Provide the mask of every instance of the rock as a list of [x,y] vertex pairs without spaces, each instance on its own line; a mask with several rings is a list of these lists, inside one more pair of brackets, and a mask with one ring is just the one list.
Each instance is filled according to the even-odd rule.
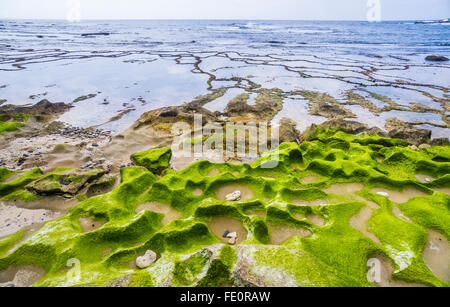
[[410,145],[409,148],[415,151],[418,151],[420,149],[415,145]]
[[377,127],[373,127],[365,131],[369,135],[374,135],[376,133],[378,136],[383,137],[387,137],[387,132],[386,132],[381,129]]
[[[237,259],[232,275],[234,284],[241,287],[297,287],[299,286],[296,280],[287,272],[268,265],[259,265],[256,255],[260,249],[265,249],[265,247],[252,245],[239,245],[236,247],[237,253]],[[276,246],[272,248],[276,250],[279,249],[285,248],[283,247]]]
[[396,138],[404,140],[411,144],[417,145],[426,143],[430,142],[431,138],[432,131],[430,130],[419,129],[412,127],[405,127],[401,128],[395,128],[391,130],[387,133],[390,138]]
[[5,105],[0,107],[0,114],[5,113],[3,114],[14,115],[22,113],[38,116],[49,115],[49,116],[58,115],[63,113],[69,110],[72,106],[68,104],[62,103],[52,103],[45,99],[44,99],[34,105],[30,106]]
[[433,146],[439,146],[448,145],[449,143],[449,139],[447,138],[435,138],[437,139],[432,139],[430,144]]
[[323,123],[322,126],[331,127],[338,130],[351,134],[356,134],[360,133],[369,129],[369,127],[365,124],[354,121],[350,121],[341,119],[333,119]]
[[249,96],[248,94],[243,94],[236,97],[228,103],[223,114],[230,118],[237,117],[235,121],[244,122],[257,121],[255,122],[266,121],[270,121],[282,108],[283,101],[278,90],[262,90],[255,100],[255,104],[250,105],[247,103]]
[[144,269],[150,266],[157,260],[157,256],[156,253],[151,250],[147,250],[145,254],[142,256],[136,258],[136,266],[141,269]]
[[279,133],[280,143],[287,142],[297,142],[299,138],[300,132],[296,129],[297,123],[292,120],[292,119],[287,118],[283,118],[280,120],[280,124]]
[[108,36],[111,34],[107,32],[96,32],[94,33],[85,33],[81,34],[82,37],[97,36]]
[[389,197],[389,194],[386,192],[377,192],[376,194],[386,197]]
[[430,55],[425,58],[425,60],[429,61],[440,62],[444,61],[448,61],[450,60],[446,57],[442,56]]
[[310,114],[315,115],[321,116],[325,117],[329,119],[335,119],[336,117],[345,118],[352,118],[356,117],[352,112],[348,110],[343,106],[338,103],[334,103],[321,101],[319,101],[312,105],[310,110]]
[[226,195],[225,199],[228,201],[236,201],[240,200],[241,196],[241,191],[238,190],[230,194]]
[[422,144],[417,147],[420,149],[430,148],[432,146],[428,144]]
[[228,242],[228,244],[233,245],[235,245],[237,240],[237,233],[235,232],[231,232],[233,233],[229,233],[227,236],[227,238],[231,239]]
[[169,164],[172,156],[172,152],[170,148],[156,148],[152,149],[131,155],[131,160],[137,165],[142,166],[146,168],[150,171],[156,174],[161,174],[165,169],[169,167]]
[[225,230],[222,237],[225,238],[227,237],[230,232],[229,230]]
[[107,173],[107,170],[102,166],[92,169],[71,169],[53,172],[48,174],[42,178],[27,185],[26,189],[38,195],[59,195],[70,194],[74,195],[88,184],[101,177]]

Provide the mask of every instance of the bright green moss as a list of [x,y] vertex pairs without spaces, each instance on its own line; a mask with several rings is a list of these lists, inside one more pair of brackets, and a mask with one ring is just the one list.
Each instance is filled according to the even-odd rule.
[[172,153],[170,148],[159,148],[133,154],[130,158],[138,165],[146,167],[150,172],[160,173],[169,166],[169,163]]
[[[250,285],[248,280],[232,279],[238,267],[248,260],[249,267],[239,268],[258,281],[264,278],[264,285],[276,285],[280,277],[288,286],[373,286],[366,279],[368,257],[376,253],[387,255],[395,265],[394,279],[436,286],[445,285],[435,277],[421,258],[427,239],[427,229],[437,229],[449,236],[450,196],[432,189],[450,187],[449,146],[434,147],[418,151],[411,150],[401,141],[364,134],[355,137],[329,128],[318,128],[308,133],[306,141],[299,145],[295,143],[284,143],[252,164],[233,165],[229,163],[217,164],[201,160],[181,171],[167,170],[171,154],[170,149],[155,149],[133,155],[133,161],[140,166],[121,168],[121,184],[109,193],[86,199],[79,197],[80,204],[72,208],[65,217],[45,224],[41,229],[19,245],[13,253],[6,253],[20,239],[20,235],[0,241],[0,270],[12,265],[31,264],[45,268],[49,272],[37,285],[47,286],[70,285],[105,285],[109,282],[129,276],[131,286],[160,286],[169,284],[179,286],[197,286]],[[207,227],[214,217],[227,217],[240,221],[248,234],[241,246],[227,246]],[[26,185],[45,176],[47,184],[58,183],[65,169],[60,169],[44,176],[40,171],[28,172],[10,182],[0,182],[0,197],[21,198]],[[292,237],[280,245],[268,245],[270,238],[268,224],[308,229],[312,235],[304,237]],[[375,186],[397,191],[412,187],[423,192],[428,196],[414,198],[402,204],[395,204],[383,196],[369,192]],[[366,224],[367,230],[376,236],[382,244],[376,243],[359,231],[350,226],[349,220],[364,208],[366,200],[379,204]],[[226,185],[244,185],[254,194],[249,200],[233,202],[217,199],[217,190]],[[163,214],[149,211],[136,212],[137,206],[151,202],[161,203],[178,212],[180,217],[162,225]],[[150,249],[158,254],[159,260],[147,270],[137,270],[131,266],[136,257]],[[352,195],[328,194],[324,190],[338,183],[361,183],[362,190]],[[82,276],[80,281],[67,280],[64,269],[69,258],[78,258],[82,263]],[[101,227],[84,233],[79,220],[86,217],[106,223]],[[408,223],[397,218],[392,211],[394,204],[416,223]],[[310,214],[322,217],[327,224],[318,227],[305,217]],[[414,177],[418,173],[424,173],[437,179],[427,183],[420,182]],[[6,170],[0,170],[0,179],[4,181],[14,174]],[[223,245],[215,255],[209,254],[206,247]],[[318,176],[318,181],[303,184],[302,179],[309,176]],[[321,200],[322,206],[310,206],[307,202]],[[293,200],[305,201],[305,205],[294,205]],[[262,211],[264,216],[254,215],[252,211]],[[193,195],[198,188],[202,191],[201,195]],[[275,161],[274,168],[264,168]],[[152,172],[164,175],[158,179]]]
[[[14,193],[19,193],[16,195],[23,196],[27,196],[24,198],[30,198],[30,195],[23,192],[24,187],[42,176],[42,171],[39,169],[35,169],[30,171],[22,173],[20,177],[14,179],[8,182],[0,182],[0,198],[12,198],[10,195]],[[4,171],[3,171],[4,174],[9,173]],[[13,175],[10,172],[9,175]]]
[[17,130],[19,128],[24,126],[24,124],[20,122],[6,122],[0,121],[0,133],[2,133],[6,131],[9,132]]

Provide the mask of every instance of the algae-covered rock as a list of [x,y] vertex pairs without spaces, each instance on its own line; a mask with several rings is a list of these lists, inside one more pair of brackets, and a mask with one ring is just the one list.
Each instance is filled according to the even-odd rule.
[[279,135],[280,141],[281,143],[286,142],[297,142],[299,138],[300,134],[300,132],[296,129],[297,123],[294,121],[288,118],[282,118],[280,121]]
[[332,119],[321,124],[321,126],[331,127],[337,130],[338,130],[351,134],[356,134],[369,130],[369,127],[365,124],[354,121],[350,121],[341,119]]
[[54,171],[45,175],[40,179],[29,184],[26,188],[34,193],[46,195],[53,194],[70,194],[74,195],[89,183],[99,178],[108,172],[106,169],[101,166],[96,168],[87,170],[83,169],[62,168],[58,168]]
[[150,171],[156,174],[159,174],[165,169],[169,166],[170,161],[172,154],[171,148],[157,148],[134,154],[130,157],[135,164],[142,166],[146,168]]
[[[169,149],[150,150],[135,155],[144,166],[125,167],[120,170],[121,184],[108,193],[80,200],[64,217],[47,222],[23,241],[24,233],[17,233],[0,240],[0,272],[22,265],[31,265],[45,269],[46,274],[36,281],[35,286],[226,286],[325,286],[368,287],[378,285],[367,279],[368,261],[371,256],[380,254],[390,261],[388,280],[393,284],[398,281],[431,286],[445,286],[449,283],[429,268],[423,254],[427,241],[428,228],[439,231],[444,238],[450,238],[450,197],[447,192],[450,187],[450,149],[449,145],[410,149],[405,141],[363,133],[356,136],[328,127],[317,126],[304,136],[302,143],[284,143],[252,164],[213,163],[199,160],[181,171],[165,170],[159,178],[152,173],[162,165],[167,168],[170,157]],[[68,181],[67,173],[74,169],[59,169],[50,174],[0,171],[0,190],[7,196],[39,183],[55,182],[60,190]],[[67,261],[74,258],[82,263],[78,280],[67,274]],[[227,201],[225,195],[240,190],[240,202]],[[279,163],[273,168],[262,168],[269,157]],[[418,173],[434,179],[429,181],[418,181]],[[85,228],[83,220],[89,221],[97,227]],[[399,217],[398,210],[410,220]]]

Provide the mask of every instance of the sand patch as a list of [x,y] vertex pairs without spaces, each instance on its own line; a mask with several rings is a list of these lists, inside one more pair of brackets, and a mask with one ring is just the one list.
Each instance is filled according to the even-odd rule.
[[197,189],[195,190],[191,193],[195,196],[200,196],[204,193],[203,192],[201,189]]
[[152,211],[158,213],[165,215],[164,216],[162,220],[162,224],[165,225],[169,223],[170,221],[181,218],[183,214],[180,212],[174,209],[169,205],[161,203],[155,202],[150,202],[148,203],[142,204],[137,207],[135,211],[137,213],[141,212],[145,210]]
[[326,222],[325,223],[325,219],[317,215],[309,214],[307,214],[306,217],[309,220],[315,225],[318,226],[324,226]]
[[6,206],[0,203],[0,238],[13,234],[27,227],[38,224],[42,225],[41,224],[47,221],[55,219],[60,217],[61,215],[48,210],[39,209],[35,210],[19,208],[14,206]]
[[423,254],[423,259],[426,264],[431,271],[442,281],[448,283],[450,282],[450,243],[445,236],[437,231],[433,230],[429,230],[428,240],[425,248]]
[[415,177],[417,180],[423,183],[426,183],[431,182],[435,180],[436,179],[428,175],[422,174],[416,174]]
[[295,236],[299,236],[304,237],[310,236],[312,234],[309,230],[302,228],[297,228],[289,226],[279,225],[273,225],[269,223],[267,226],[268,226],[269,231],[270,235],[270,239],[269,243],[275,245],[279,245],[286,241],[287,240]]
[[102,227],[102,226],[107,223],[104,221],[95,221],[90,217],[86,217],[84,218],[80,218],[79,221],[81,228],[82,226],[83,232],[90,232]]
[[330,194],[340,195],[347,194],[352,194],[357,192],[363,189],[363,184],[359,183],[338,183],[340,184],[335,184],[323,190],[325,193]]
[[221,171],[218,169],[215,168],[211,170],[207,175],[207,176],[212,177],[213,177],[217,176],[221,174]]
[[353,216],[349,221],[350,226],[359,231],[365,236],[369,238],[374,242],[381,245],[381,243],[379,239],[373,234],[367,230],[367,226],[366,224],[367,220],[371,217],[373,213],[372,209],[371,209],[367,207],[363,207],[358,214]]
[[310,176],[304,177],[300,180],[302,184],[308,184],[316,182],[320,180],[320,177],[312,175],[313,176]]
[[6,285],[10,284],[14,284],[15,287],[28,287],[32,285],[44,277],[46,273],[44,269],[29,265],[24,266],[16,267],[11,267],[6,270],[0,272],[0,284]]
[[245,185],[236,184],[233,184],[229,185],[225,185],[219,188],[215,191],[216,197],[221,200],[226,200],[226,196],[236,191],[240,191],[241,193],[240,200],[238,201],[245,201],[254,198],[254,193],[252,189],[249,186]]
[[383,193],[387,193],[388,195],[387,197],[390,201],[398,203],[404,203],[410,200],[411,198],[421,196],[427,196],[429,195],[421,191],[411,188],[407,188],[402,191],[398,191],[390,190],[382,188],[375,188],[371,190],[371,192],[376,194]]

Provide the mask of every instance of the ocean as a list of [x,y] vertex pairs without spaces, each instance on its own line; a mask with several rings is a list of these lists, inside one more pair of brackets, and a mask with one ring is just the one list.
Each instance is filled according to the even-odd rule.
[[[284,116],[294,117],[301,131],[309,124],[324,122],[323,118],[308,115],[308,101],[292,92],[302,90],[310,90],[328,94],[345,104],[346,92],[353,90],[382,108],[384,102],[373,98],[368,92],[385,96],[406,108],[416,102],[441,112],[418,113],[414,111],[390,111],[376,115],[357,105],[348,107],[358,116],[357,120],[382,128],[388,118],[395,117],[412,123],[425,122],[422,126],[432,129],[434,137],[450,136],[445,119],[448,114],[439,101],[449,101],[450,62],[429,62],[424,59],[429,55],[450,56],[450,28],[448,24],[417,24],[407,21],[371,23],[367,22],[307,21],[223,21],[219,20],[137,21],[83,21],[75,23],[64,21],[0,20],[0,99],[6,104],[32,104],[44,99],[54,102],[73,103],[73,108],[58,119],[77,128],[93,126],[118,133],[130,126],[144,112],[165,106],[179,105],[216,88],[228,88],[225,96],[204,106],[214,111],[222,111],[228,100],[248,90],[248,83],[235,81],[237,77],[252,81],[264,88],[279,88],[284,92],[284,108],[274,119],[274,123]],[[119,114],[119,119],[110,120]]]

